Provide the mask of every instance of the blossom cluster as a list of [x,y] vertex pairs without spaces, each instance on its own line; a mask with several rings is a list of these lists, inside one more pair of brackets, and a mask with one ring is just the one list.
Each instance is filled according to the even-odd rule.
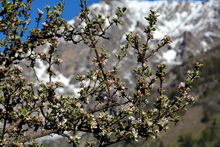
[[[25,32],[30,21],[30,11],[33,0],[26,1],[28,2],[3,0],[2,3],[3,11],[0,15],[0,31],[6,38],[0,41],[0,47],[5,49],[0,54],[0,121],[4,123],[0,128],[0,146],[39,146],[36,141],[37,138],[52,134],[58,134],[68,139],[70,143],[76,146],[80,143],[80,132],[90,133],[93,134],[93,140],[88,140],[87,145],[93,146],[96,142],[99,146],[107,146],[124,140],[129,141],[136,141],[140,138],[158,137],[161,131],[168,129],[171,122],[177,122],[179,117],[178,112],[183,109],[189,104],[196,100],[189,94],[193,80],[199,76],[199,70],[202,65],[196,61],[195,69],[187,72],[185,81],[181,82],[177,88],[178,94],[176,97],[172,98],[166,95],[163,84],[166,80],[165,64],[159,64],[156,68],[156,73],[151,69],[148,62],[149,58],[155,54],[164,46],[172,42],[170,36],[164,36],[158,43],[156,48],[151,48],[149,42],[154,39],[153,33],[156,29],[156,25],[158,16],[156,11],[152,11],[146,19],[149,25],[143,30],[144,38],[135,32],[131,32],[126,35],[126,42],[121,49],[119,53],[112,57],[108,51],[101,47],[99,43],[100,39],[111,41],[109,36],[106,35],[111,27],[123,24],[122,17],[127,8],[119,8],[113,17],[98,15],[93,18],[88,8],[85,0],[80,0],[81,11],[79,17],[79,24],[76,26],[69,25],[62,17],[62,13],[64,9],[64,2],[63,0],[55,7],[45,6],[44,10],[37,9],[36,28],[30,30],[29,37],[25,40],[21,40]],[[59,43],[60,39],[75,44],[82,43],[86,45],[94,55],[92,68],[84,75],[76,75],[76,79],[79,83],[80,90],[77,95],[67,95],[59,93],[59,88],[65,87],[61,80],[56,82],[52,78],[58,75],[55,71],[57,66],[62,66],[63,60],[59,54]],[[121,63],[126,57],[129,49],[137,56],[136,61],[137,65],[131,72],[134,76],[136,82],[133,88],[128,87],[124,81],[119,75]],[[37,63],[39,60],[46,65],[46,82],[41,79],[36,73]],[[154,88],[157,92],[157,96],[152,102],[150,98]],[[24,76],[27,69],[34,75],[32,78]],[[38,50],[39,46],[48,46],[44,51]],[[111,58],[117,61],[114,63],[109,63]],[[142,41],[145,37],[146,41]]]

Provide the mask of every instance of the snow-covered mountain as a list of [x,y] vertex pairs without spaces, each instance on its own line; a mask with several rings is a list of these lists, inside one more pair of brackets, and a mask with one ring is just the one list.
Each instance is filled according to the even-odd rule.
[[[109,50],[110,53],[117,53],[125,42],[125,34],[127,34],[131,31],[137,32],[144,41],[145,37],[143,32],[148,23],[144,18],[149,14],[150,10],[154,10],[158,11],[159,15],[156,32],[154,34],[155,38],[155,42],[152,42],[152,45],[156,45],[157,41],[161,40],[164,35],[168,35],[172,38],[173,43],[162,49],[160,53],[151,60],[151,63],[155,63],[163,62],[171,65],[171,66],[180,64],[184,61],[202,52],[205,52],[217,45],[220,44],[220,4],[219,0],[195,1],[152,1],[130,0],[101,0],[100,2],[90,6],[90,16],[93,17],[96,15],[101,14],[104,16],[113,16],[117,11],[118,7],[126,7],[127,10],[123,17],[124,25],[113,26],[107,33],[107,36],[110,36],[110,41],[104,40],[100,41],[100,45]],[[76,44],[60,41],[58,53],[62,55],[63,63],[57,69],[58,76],[53,78],[57,81],[63,81],[65,86],[70,88],[65,88],[65,90],[77,92],[79,90],[74,86],[75,82],[75,75],[83,73],[92,66],[93,52],[83,43]],[[132,85],[132,70],[136,64],[134,52],[130,51],[127,58],[122,62],[120,74],[128,84]],[[42,81],[45,81],[45,77],[46,69],[45,65],[39,62],[38,67],[36,67],[37,74]],[[69,25],[78,25],[79,21],[78,17],[69,20]],[[66,93],[64,89],[61,92]],[[110,62],[114,62],[113,58]]]
[[[148,23],[144,18],[149,14],[150,10],[156,10],[160,16],[158,19],[157,27],[157,31],[154,33],[156,41],[152,43],[153,46],[156,42],[162,39],[164,35],[168,35],[172,38],[173,42],[172,44],[162,49],[160,53],[156,57],[152,59],[152,63],[159,62],[163,62],[172,65],[178,65],[189,58],[206,51],[219,44],[220,44],[220,4],[219,0],[195,1],[152,1],[130,0],[101,0],[100,2],[90,6],[90,16],[93,17],[100,13],[104,16],[113,16],[119,7],[126,7],[127,11],[123,17],[124,25],[114,26],[106,33],[112,39],[109,41],[103,40],[99,44],[108,49],[112,53],[116,53],[125,42],[125,35],[131,31],[139,34],[142,39],[146,38],[143,34],[144,29]],[[60,48],[62,48],[59,52],[62,56],[64,63],[57,69],[66,76],[73,75],[84,72],[91,67],[92,51],[90,50],[83,44],[72,45],[71,43],[63,42],[60,43]],[[123,72],[127,74],[122,76],[129,80],[132,76],[132,74],[128,74],[135,65],[134,54],[133,52],[129,52],[128,57],[122,64]],[[79,18],[77,17],[69,21],[69,25],[78,25]],[[74,82],[73,78],[71,82]]]
[[[209,0],[204,2],[200,1],[151,1],[129,0],[103,0],[99,3],[95,4],[90,7],[93,14],[97,14],[102,13],[105,15],[112,15],[116,11],[117,7],[126,7],[128,11],[125,15],[124,19],[125,23],[124,28],[127,28],[127,31],[134,31],[141,34],[143,32],[143,28],[147,25],[147,21],[143,17],[148,15],[150,10],[156,10],[160,15],[157,26],[157,30],[154,35],[155,35],[155,39],[161,39],[165,35],[169,35],[173,39],[173,43],[171,45],[171,49],[178,51],[178,56],[186,50],[195,54],[209,49],[219,43],[220,31],[220,2],[217,0]],[[166,60],[166,55],[164,56]]]
[[[100,2],[90,6],[90,17],[94,17],[99,14],[106,16],[114,16],[117,11],[118,7],[126,7],[127,9],[123,17],[124,25],[113,26],[105,35],[110,36],[110,41],[106,40],[102,40],[99,45],[109,50],[110,53],[114,54],[120,51],[120,47],[125,43],[125,35],[132,31],[139,34],[143,41],[146,38],[143,33],[144,29],[149,23],[143,18],[149,15],[150,10],[157,10],[160,16],[158,19],[157,28],[154,34],[155,40],[152,45],[156,45],[157,41],[161,40],[164,35],[169,35],[174,42],[168,46],[163,48],[155,57],[150,60],[151,64],[162,62],[169,64],[171,67],[175,65],[180,65],[183,61],[195,56],[212,48],[220,43],[220,4],[219,0],[195,1],[152,1],[130,0],[101,0]],[[84,43],[74,44],[60,40],[58,54],[61,54],[63,62],[57,69],[58,76],[53,79],[57,81],[62,81],[66,88],[60,90],[63,93],[75,93],[79,90],[75,84],[75,75],[85,73],[88,69],[92,67],[93,51],[89,49]],[[136,58],[133,51],[129,51],[127,56],[121,65],[119,74],[123,77],[125,82],[130,85],[133,85],[132,79],[133,75],[131,71],[136,65]],[[47,66],[40,62],[36,68],[37,74],[41,80],[46,82],[46,67]],[[77,17],[69,20],[69,24],[74,26],[79,24],[79,18]],[[114,58],[109,60],[114,63]]]

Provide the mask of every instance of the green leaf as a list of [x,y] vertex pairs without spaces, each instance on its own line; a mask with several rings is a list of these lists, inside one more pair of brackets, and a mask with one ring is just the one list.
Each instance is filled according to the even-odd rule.
[[126,10],[125,6],[123,9],[122,7],[122,12],[125,12]]
[[27,114],[27,110],[26,109],[22,109],[21,112],[22,115],[26,115]]

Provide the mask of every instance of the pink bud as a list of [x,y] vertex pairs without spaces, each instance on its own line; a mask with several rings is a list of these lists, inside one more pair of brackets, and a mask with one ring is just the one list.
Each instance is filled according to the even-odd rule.
[[179,89],[184,88],[185,88],[185,83],[183,82],[181,82],[178,87]]
[[139,35],[140,34],[136,33],[135,32],[134,37],[139,37]]
[[54,36],[51,38],[54,40],[58,40],[58,37]]
[[23,68],[21,66],[17,65],[15,65],[15,68],[19,70],[19,71],[23,71]]
[[22,81],[26,81],[27,78],[26,77],[22,77],[21,79]]
[[5,68],[5,66],[0,66],[0,70],[4,70]]
[[143,48],[140,48],[140,52],[143,52]]
[[194,101],[195,99],[193,96],[189,95],[187,97],[188,100]]

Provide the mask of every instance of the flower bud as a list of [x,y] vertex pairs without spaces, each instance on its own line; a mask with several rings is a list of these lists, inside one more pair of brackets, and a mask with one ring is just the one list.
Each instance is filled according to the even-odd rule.
[[38,8],[38,13],[40,16],[44,14],[45,13]]
[[51,9],[50,8],[49,4],[48,6],[47,4],[44,8],[47,10]]
[[185,83],[183,82],[181,82],[178,87],[180,89],[185,88]]
[[163,39],[164,42],[168,43],[172,42],[171,38],[169,36],[165,35]]
[[47,27],[49,25],[45,22],[43,22],[42,25]]
[[54,36],[50,39],[54,40],[58,40],[58,37]]
[[22,71],[23,71],[23,68],[21,66],[17,65],[14,66],[17,70]]

